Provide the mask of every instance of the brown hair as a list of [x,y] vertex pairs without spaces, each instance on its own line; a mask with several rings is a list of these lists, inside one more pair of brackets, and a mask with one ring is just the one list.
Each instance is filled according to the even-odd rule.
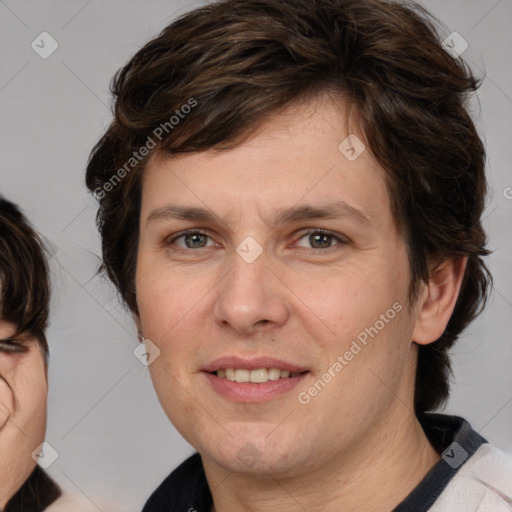
[[[385,171],[394,216],[408,246],[411,275],[410,302],[416,300],[420,282],[429,280],[429,264],[448,258],[468,256],[467,268],[455,310],[443,335],[434,343],[419,347],[415,401],[417,413],[437,408],[448,398],[450,369],[448,351],[462,331],[484,306],[491,277],[481,257],[488,254],[481,218],[485,200],[485,150],[466,107],[467,96],[480,85],[464,62],[449,55],[440,42],[435,20],[419,4],[371,0],[225,0],[194,10],[178,19],[145,46],[116,74],[112,86],[115,104],[114,121],[92,151],[87,170],[86,184],[99,200],[98,225],[102,237],[103,267],[132,312],[138,313],[134,283],[141,195],[141,177],[149,148],[167,154],[231,148],[242,141],[267,118],[293,102],[325,92],[341,95],[355,110],[366,143]],[[192,101],[197,105],[193,110],[182,107]],[[178,125],[169,121],[179,115]]]
[[30,225],[17,206],[0,196],[0,319],[13,324],[16,328],[16,333],[11,337],[13,342],[20,336],[25,335],[36,338],[47,356],[48,348],[45,332],[48,322],[50,294],[49,274],[46,256],[46,250],[40,238]]

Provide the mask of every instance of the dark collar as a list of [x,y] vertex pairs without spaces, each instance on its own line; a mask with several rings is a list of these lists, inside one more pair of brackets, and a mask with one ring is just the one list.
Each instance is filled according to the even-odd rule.
[[407,498],[395,508],[393,512],[427,512],[432,506],[458,471],[471,456],[477,451],[479,447],[487,441],[475,431],[471,427],[467,421],[460,417],[431,413],[425,413],[418,418],[427,436],[435,449],[443,458],[434,466],[416,488],[409,494]]

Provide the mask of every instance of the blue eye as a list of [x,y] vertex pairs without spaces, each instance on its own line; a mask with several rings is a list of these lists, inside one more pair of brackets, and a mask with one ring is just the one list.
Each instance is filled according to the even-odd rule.
[[[189,249],[199,249],[203,248],[208,247],[207,243],[208,235],[198,231],[188,231],[180,234],[176,237],[168,242],[167,241],[168,245],[175,244],[182,249],[186,250]],[[182,238],[185,245],[175,243]]]
[[206,241],[207,236],[203,234],[199,233],[190,234],[184,235],[179,238],[184,238],[185,244],[188,248],[201,248],[206,246],[207,240]]

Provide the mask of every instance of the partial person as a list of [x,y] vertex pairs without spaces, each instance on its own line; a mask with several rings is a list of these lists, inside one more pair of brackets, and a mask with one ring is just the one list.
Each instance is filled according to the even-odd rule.
[[28,222],[17,206],[0,196],[0,509],[6,512],[28,512],[44,510],[61,496],[60,488],[37,464],[39,449],[45,438],[48,383],[47,374],[48,346],[46,332],[48,321],[50,297],[50,281],[45,249],[38,235]]
[[[44,454],[44,442],[47,423],[47,406],[49,349],[46,333],[48,327],[51,291],[51,279],[47,259],[48,251],[42,239],[17,206],[0,195],[0,510],[4,512],[98,512],[97,504],[84,497],[62,491],[60,487],[37,463]],[[103,512],[110,512],[113,508],[103,508]]]

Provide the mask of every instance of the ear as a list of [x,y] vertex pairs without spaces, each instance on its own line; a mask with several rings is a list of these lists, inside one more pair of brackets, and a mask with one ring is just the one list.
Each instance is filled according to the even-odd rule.
[[418,315],[413,334],[413,341],[422,346],[436,341],[443,333],[453,312],[459,294],[467,263],[467,257],[459,257],[445,260],[433,269],[429,283],[425,285],[418,306]]

